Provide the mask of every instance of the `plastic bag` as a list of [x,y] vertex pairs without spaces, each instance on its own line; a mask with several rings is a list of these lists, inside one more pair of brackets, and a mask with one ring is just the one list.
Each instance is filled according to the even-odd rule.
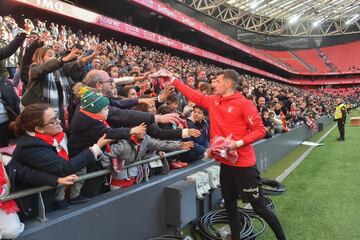
[[226,137],[219,136],[215,136],[212,140],[212,142],[210,146],[207,150],[205,154],[206,158],[218,157],[222,158],[231,162],[231,163],[235,163],[236,162],[238,158],[238,154],[236,150],[229,150],[229,148],[228,147],[231,141],[232,136],[230,133],[230,135],[225,138]]
[[173,77],[172,73],[167,70],[163,68],[161,68],[161,69],[154,73],[150,75],[149,74],[149,78],[156,79],[158,79],[159,83],[163,85],[169,82],[170,82],[172,75]]

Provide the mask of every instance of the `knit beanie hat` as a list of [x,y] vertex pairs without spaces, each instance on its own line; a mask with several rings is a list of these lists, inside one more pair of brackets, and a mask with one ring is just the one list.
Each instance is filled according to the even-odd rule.
[[110,104],[110,101],[105,97],[100,94],[95,93],[84,87],[80,87],[79,93],[81,97],[81,104],[80,108],[86,111],[93,113],[98,113],[104,108]]

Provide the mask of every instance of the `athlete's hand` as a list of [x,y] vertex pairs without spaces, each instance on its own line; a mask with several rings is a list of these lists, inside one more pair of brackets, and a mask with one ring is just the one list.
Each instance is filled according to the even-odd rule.
[[238,142],[231,140],[228,146],[229,151],[230,150],[234,150],[244,145],[242,140],[241,140]]
[[230,141],[229,145],[228,143],[228,148],[229,150],[233,150],[237,149],[237,146],[236,141]]

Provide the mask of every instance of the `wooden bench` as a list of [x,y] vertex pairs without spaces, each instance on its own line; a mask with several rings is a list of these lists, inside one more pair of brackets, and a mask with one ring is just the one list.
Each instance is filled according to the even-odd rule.
[[351,117],[350,120],[350,126],[360,126],[360,116],[356,116],[358,117]]

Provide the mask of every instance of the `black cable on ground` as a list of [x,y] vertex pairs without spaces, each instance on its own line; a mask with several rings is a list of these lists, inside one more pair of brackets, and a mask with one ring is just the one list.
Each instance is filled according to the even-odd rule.
[[[285,194],[286,190],[286,188],[284,184],[279,182],[275,180],[263,178],[262,181],[262,187],[264,195],[265,196],[279,196]],[[221,208],[224,208],[224,200],[222,199],[219,204],[220,209]]]
[[[214,211],[204,215],[197,224],[193,226],[192,233],[195,237],[195,230],[200,233],[202,239],[209,240],[221,240],[223,239],[219,230],[215,228],[215,224],[228,224],[228,218],[227,213],[225,209]],[[265,229],[265,223],[263,219],[256,215],[253,209],[247,209],[238,207],[241,219],[241,239],[249,240],[253,239],[263,233]],[[263,192],[265,196],[278,196],[283,195],[286,191],[285,185],[275,180],[269,179],[262,179],[262,184]],[[267,206],[270,210],[274,212],[275,208],[274,204],[270,198],[264,197]],[[261,229],[255,232],[255,230],[253,226],[252,219],[255,219],[260,222]],[[223,200],[220,204],[220,207],[223,207]]]
[[269,179],[262,179],[262,184],[263,192],[265,196],[278,196],[283,195],[286,191],[285,185],[275,180]]
[[[272,211],[275,212],[275,206],[273,202],[270,198],[266,197],[264,197],[265,203],[268,208]],[[252,217],[256,215],[253,209],[251,208],[245,208],[237,207],[241,210],[240,211],[244,212]]]
[[154,238],[148,239],[151,240],[192,240],[192,238],[188,236],[172,235],[162,235],[162,236]]
[[[218,210],[206,214],[201,218],[196,227],[196,230],[199,232],[203,239],[208,240],[222,240],[221,234],[219,230],[215,228],[215,224],[228,224],[228,218],[226,210]],[[241,238],[247,240],[252,239],[264,232],[265,224],[263,220],[256,216],[250,216],[239,209],[240,216],[242,229],[241,230]],[[261,225],[261,229],[256,232],[253,226],[252,219],[255,219],[259,221]]]

